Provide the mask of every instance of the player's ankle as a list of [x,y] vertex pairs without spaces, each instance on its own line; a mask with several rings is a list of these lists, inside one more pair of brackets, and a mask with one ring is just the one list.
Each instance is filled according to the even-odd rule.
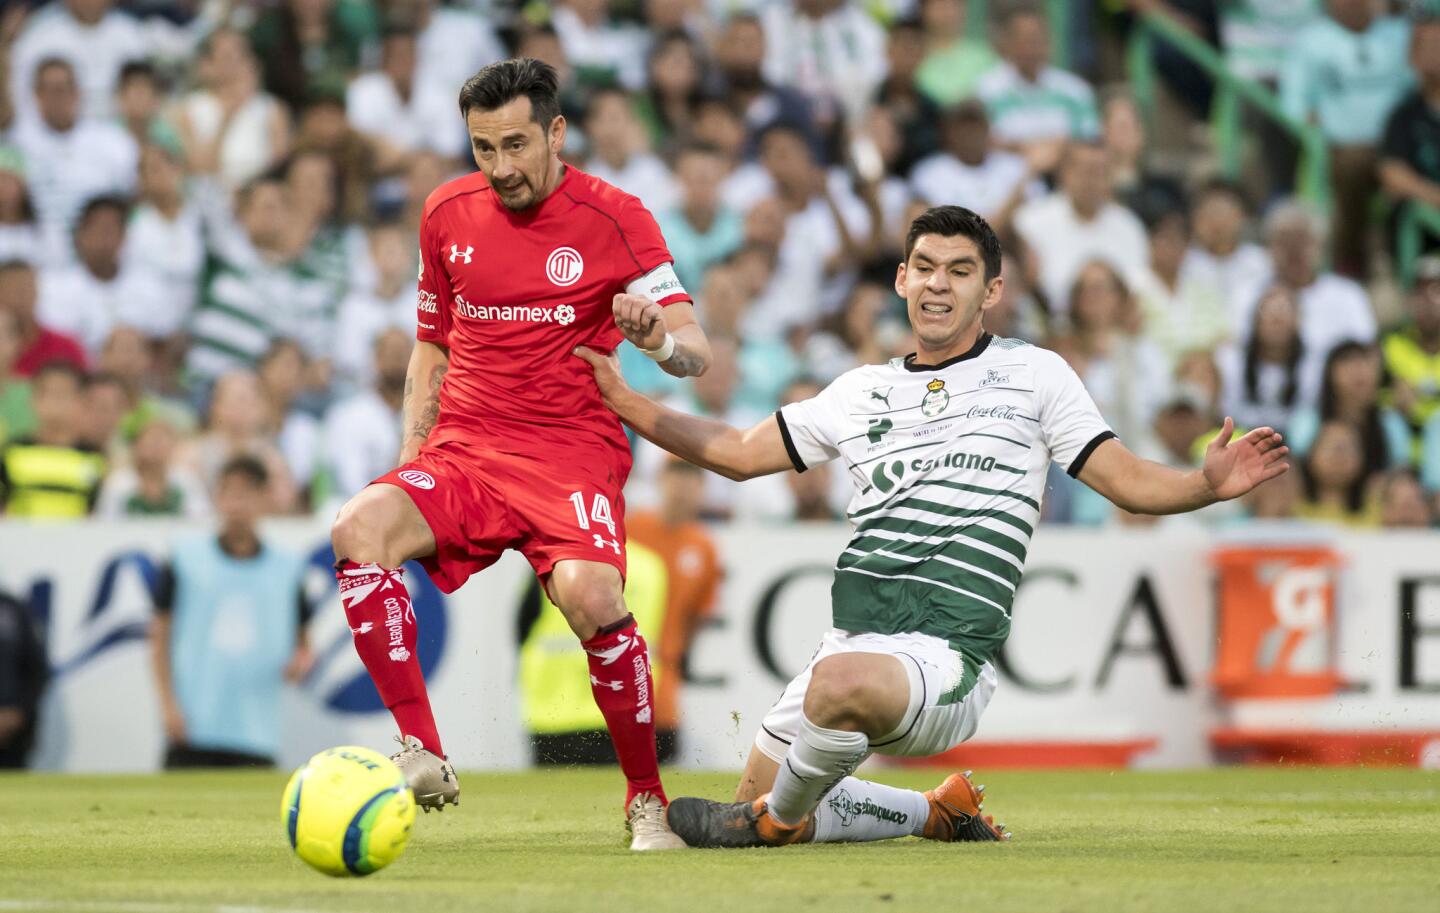
[[788,824],[781,821],[772,814],[763,799],[755,800],[759,808],[759,814],[756,820],[756,831],[765,842],[774,846],[779,846],[812,841],[815,833],[815,820],[813,814],[806,814],[799,822]]

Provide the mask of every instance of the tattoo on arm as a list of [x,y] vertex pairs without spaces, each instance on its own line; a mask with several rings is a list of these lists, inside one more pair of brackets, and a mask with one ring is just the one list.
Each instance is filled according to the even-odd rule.
[[688,349],[682,344],[677,344],[676,348],[671,357],[661,364],[662,369],[672,376],[681,378],[700,375],[705,362],[698,354]]
[[[429,394],[423,403],[408,432],[409,438],[419,438],[422,442],[427,438],[438,420],[440,410],[439,393],[443,379],[448,370],[448,365],[442,364],[434,367],[431,372]],[[407,379],[406,398],[406,406],[408,407],[413,388],[413,382]]]

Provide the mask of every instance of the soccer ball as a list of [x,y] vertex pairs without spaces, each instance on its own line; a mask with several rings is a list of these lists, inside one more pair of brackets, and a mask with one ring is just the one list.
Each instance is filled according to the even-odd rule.
[[399,769],[384,755],[363,747],[343,746],[318,753],[291,776],[282,797],[281,820],[295,854],[312,867],[331,876],[364,876],[385,867],[400,856],[408,842],[416,812],[414,797]]

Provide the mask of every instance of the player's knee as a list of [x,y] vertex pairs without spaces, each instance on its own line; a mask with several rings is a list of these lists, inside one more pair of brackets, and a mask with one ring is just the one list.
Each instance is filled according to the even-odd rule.
[[868,699],[868,684],[837,657],[827,657],[816,664],[807,687],[803,708],[805,715],[813,724],[826,728],[856,731],[865,731],[871,727],[870,708],[873,702]]
[[376,563],[386,567],[395,566],[388,561],[381,528],[369,511],[358,509],[353,505],[347,505],[332,524],[331,533],[332,547],[338,559],[347,559],[358,564]]
[[617,572],[613,575],[592,572],[587,568],[576,568],[572,562],[563,562],[556,565],[550,580],[550,594],[575,633],[584,640],[601,628],[610,625],[625,617],[626,611]]

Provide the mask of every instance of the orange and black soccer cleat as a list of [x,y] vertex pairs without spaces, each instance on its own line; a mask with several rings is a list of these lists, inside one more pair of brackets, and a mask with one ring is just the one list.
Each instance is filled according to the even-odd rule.
[[786,825],[777,821],[769,814],[766,805],[768,794],[750,802],[723,803],[692,797],[682,797],[671,801],[667,812],[670,828],[692,848],[732,848],[778,846],[807,841],[814,835],[813,817],[808,815],[798,824]]
[[970,771],[950,775],[939,787],[924,794],[929,803],[930,810],[923,834],[924,838],[947,842],[962,841],[1002,841],[1011,839],[1011,834],[1003,824],[996,825],[992,816],[982,816],[984,785],[974,786],[969,779]]

